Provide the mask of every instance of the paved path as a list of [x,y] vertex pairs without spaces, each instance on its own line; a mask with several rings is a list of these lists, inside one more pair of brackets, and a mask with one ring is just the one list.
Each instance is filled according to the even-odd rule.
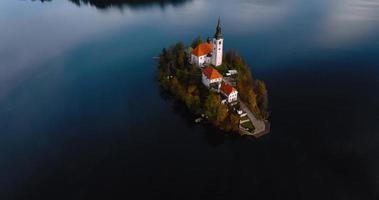
[[[257,119],[253,113],[251,111],[246,105],[245,103],[241,101],[239,97],[238,97],[240,104],[241,109],[246,112],[248,117],[251,121],[255,128],[254,132],[249,134],[250,135],[252,135],[256,137],[259,137],[269,132],[270,127],[269,123],[265,123],[265,121]],[[232,79],[228,78],[223,78],[224,81],[229,84],[232,85],[231,82]]]
[[246,112],[248,117],[251,121],[255,128],[253,135],[260,134],[266,131],[266,126],[263,120],[258,120],[246,105],[246,104],[239,100],[240,104],[242,110]]

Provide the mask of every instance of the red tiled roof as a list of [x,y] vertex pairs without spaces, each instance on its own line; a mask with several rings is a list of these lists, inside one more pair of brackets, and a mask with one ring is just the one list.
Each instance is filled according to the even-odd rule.
[[236,89],[228,84],[224,82],[222,82],[221,85],[220,90],[227,95],[229,95],[233,92],[237,90]]
[[222,78],[222,75],[215,69],[211,67],[205,67],[207,68],[203,69],[203,71],[202,71],[205,76],[210,80],[220,78]]
[[199,44],[192,52],[192,54],[193,54],[199,57],[200,56],[206,55],[212,52],[212,44],[208,43],[201,43],[203,44]]

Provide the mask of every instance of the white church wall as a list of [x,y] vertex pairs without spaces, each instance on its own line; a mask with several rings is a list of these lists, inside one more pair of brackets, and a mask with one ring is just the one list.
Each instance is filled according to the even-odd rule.
[[209,87],[210,82],[209,81],[205,75],[203,73],[202,75],[202,83],[207,87]]
[[213,50],[212,63],[214,66],[218,66],[222,64],[223,50],[223,40],[222,38],[217,40],[215,37],[213,40]]

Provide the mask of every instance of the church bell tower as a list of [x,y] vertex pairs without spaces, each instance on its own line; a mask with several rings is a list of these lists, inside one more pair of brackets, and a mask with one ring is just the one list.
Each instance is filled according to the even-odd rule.
[[213,41],[213,48],[212,59],[212,63],[214,66],[218,66],[222,64],[223,54],[223,42],[224,42],[221,29],[220,19],[219,17],[217,26],[216,28],[216,32]]

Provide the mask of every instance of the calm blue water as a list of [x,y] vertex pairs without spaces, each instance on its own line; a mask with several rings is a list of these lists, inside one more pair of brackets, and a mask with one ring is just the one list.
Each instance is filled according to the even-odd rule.
[[[0,199],[243,199],[379,199],[379,2],[375,0],[212,0],[165,1],[160,3],[131,4],[126,1],[119,6],[107,4],[77,5],[67,0],[49,2],[1,0],[0,8]],[[199,35],[206,37],[214,34],[217,17],[221,16],[226,49],[235,49],[243,55],[256,77],[265,81],[269,89],[272,129],[270,134],[258,140],[221,135],[216,131],[203,126],[193,124],[193,120],[183,108],[161,95],[155,79],[156,62],[152,59],[163,48],[179,40],[187,43]]]

